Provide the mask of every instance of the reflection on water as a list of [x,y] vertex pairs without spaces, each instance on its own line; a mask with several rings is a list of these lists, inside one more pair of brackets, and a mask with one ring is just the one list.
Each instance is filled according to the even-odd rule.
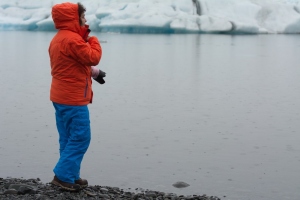
[[[298,35],[242,35],[238,36],[222,35],[125,35],[96,33],[99,39],[108,42],[103,44],[103,57],[99,67],[107,73],[106,82],[103,86],[94,82],[94,102],[90,107],[92,131],[92,142],[82,164],[82,177],[87,178],[92,185],[96,184],[136,189],[137,187],[181,194],[202,194],[215,195],[233,200],[252,199],[260,200],[281,199],[300,199],[300,178],[299,135],[300,105],[299,107],[300,70],[299,66],[300,42]],[[0,32],[1,37],[0,44],[1,129],[0,148],[0,177],[40,178],[44,182],[49,182],[53,175],[52,170],[58,158],[58,139],[54,118],[54,110],[49,100],[50,72],[48,53],[48,45],[54,33],[50,32]],[[189,183],[189,187],[178,189],[171,185],[179,181]]]

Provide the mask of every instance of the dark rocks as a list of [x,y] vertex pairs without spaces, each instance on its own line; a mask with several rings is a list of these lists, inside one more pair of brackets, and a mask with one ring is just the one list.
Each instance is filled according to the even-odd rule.
[[4,191],[3,194],[18,194],[18,191],[14,189],[8,189]]
[[188,196],[173,194],[175,193],[166,193],[157,191],[153,191],[141,189],[139,191],[133,192],[124,191],[116,187],[100,186],[98,185],[94,186],[90,186],[78,192],[71,192],[65,191],[56,186],[54,186],[49,183],[44,184],[38,179],[24,179],[8,178],[6,179],[0,178],[0,199],[3,200],[17,199],[36,200],[48,200],[52,199],[59,200],[63,200],[67,199],[74,200],[82,200],[95,199],[108,200],[113,199],[117,200],[121,199],[132,200],[189,200],[187,199],[196,200],[220,200],[220,198],[212,196],[200,195],[188,195]]
[[17,194],[35,194],[37,189],[36,187],[32,186],[32,184],[30,184],[30,181],[28,185],[24,184],[14,184],[8,183],[4,185],[4,189],[5,188],[9,190],[15,190],[19,193]]

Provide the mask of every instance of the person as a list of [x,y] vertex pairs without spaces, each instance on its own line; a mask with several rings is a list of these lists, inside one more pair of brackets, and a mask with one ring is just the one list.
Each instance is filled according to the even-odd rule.
[[64,189],[71,191],[77,191],[87,186],[88,181],[80,177],[80,171],[81,163],[90,143],[91,135],[88,104],[92,102],[93,94],[92,87],[92,78],[101,84],[105,83],[104,78],[106,73],[94,67],[99,64],[102,54],[102,48],[96,36],[89,36],[90,31],[85,18],[85,7],[80,3],[73,3],[67,2],[54,5],[52,8],[52,16],[55,27],[58,31],[51,41],[48,51],[49,53],[52,79],[50,93],[50,98],[55,109],[56,124],[59,135],[59,147],[60,157],[53,171],[55,175],[51,183]]

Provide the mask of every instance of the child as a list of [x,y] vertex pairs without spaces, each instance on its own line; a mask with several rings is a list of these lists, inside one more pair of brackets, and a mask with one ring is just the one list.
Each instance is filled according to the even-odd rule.
[[100,61],[102,54],[102,49],[98,40],[95,36],[89,36],[90,31],[86,25],[85,12],[86,10],[81,3],[67,3],[55,4],[52,9],[52,16],[55,26],[58,31],[50,43],[49,50],[52,80],[50,92],[50,99],[53,103],[55,111],[57,129],[59,133],[60,157],[53,171],[55,175],[51,183],[69,191],[78,191],[79,189],[88,186],[88,181],[80,178],[80,167],[83,157],[87,150],[90,143],[91,135],[90,128],[89,111],[87,105],[92,102],[93,93],[91,77],[103,85],[105,73],[95,67]]

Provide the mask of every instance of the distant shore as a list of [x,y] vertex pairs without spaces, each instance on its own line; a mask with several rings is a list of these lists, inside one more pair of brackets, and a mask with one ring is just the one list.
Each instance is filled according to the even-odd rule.
[[54,199],[58,200],[71,199],[75,200],[90,199],[104,199],[106,200],[111,199],[146,200],[183,200],[187,199],[204,200],[220,200],[219,197],[204,195],[179,195],[172,193],[166,193],[158,191],[153,191],[145,189],[136,189],[136,192],[128,192],[116,187],[101,186],[97,185],[88,187],[78,192],[71,192],[65,191],[49,183],[42,183],[39,178],[35,179],[11,178],[0,178],[0,199],[3,200],[18,199],[35,200],[40,199],[38,200]]

